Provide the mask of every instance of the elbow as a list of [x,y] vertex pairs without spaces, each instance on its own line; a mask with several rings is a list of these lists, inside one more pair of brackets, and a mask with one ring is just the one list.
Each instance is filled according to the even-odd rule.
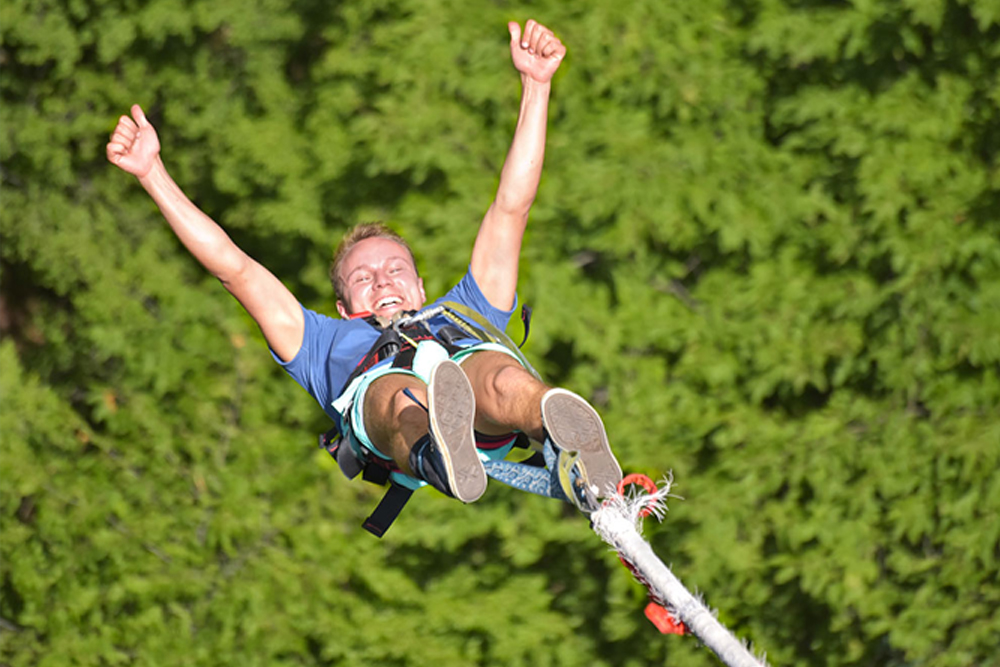
[[525,196],[527,195],[515,196],[505,195],[499,192],[495,201],[495,206],[498,212],[505,217],[512,217],[526,220],[534,201],[534,196]]
[[216,261],[211,268],[213,275],[228,288],[246,281],[248,276],[252,270],[252,259],[239,249],[228,249],[215,257]]

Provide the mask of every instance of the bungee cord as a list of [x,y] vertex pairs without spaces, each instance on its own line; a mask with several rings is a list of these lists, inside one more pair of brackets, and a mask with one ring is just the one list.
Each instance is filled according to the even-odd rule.
[[[653,551],[651,546],[641,535],[641,519],[650,514],[661,521],[666,512],[666,503],[672,479],[667,477],[658,488],[649,478],[642,475],[629,475],[623,479],[617,490],[590,514],[592,529],[616,551],[623,563],[649,591],[650,602],[646,609],[646,616],[664,633],[695,635],[729,667],[766,667],[766,659],[755,657],[746,643],[736,638],[717,618],[701,600],[690,592]],[[625,493],[625,488],[631,485],[641,485],[646,491]]]

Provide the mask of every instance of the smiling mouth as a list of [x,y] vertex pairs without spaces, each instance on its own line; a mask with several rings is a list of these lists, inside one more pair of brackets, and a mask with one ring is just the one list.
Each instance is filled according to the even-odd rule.
[[401,298],[394,296],[383,298],[376,302],[374,308],[377,310],[379,310],[402,304],[403,303]]

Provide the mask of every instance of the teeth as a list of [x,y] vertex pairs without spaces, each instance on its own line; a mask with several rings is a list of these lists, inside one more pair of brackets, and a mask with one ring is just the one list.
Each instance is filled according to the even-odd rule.
[[382,308],[402,302],[398,297],[389,297],[378,301],[375,308]]

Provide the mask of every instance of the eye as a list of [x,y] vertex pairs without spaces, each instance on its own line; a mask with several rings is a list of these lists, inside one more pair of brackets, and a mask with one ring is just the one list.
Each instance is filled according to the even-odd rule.
[[366,274],[360,274],[355,277],[354,282],[355,284],[367,282],[371,279],[370,275]]

